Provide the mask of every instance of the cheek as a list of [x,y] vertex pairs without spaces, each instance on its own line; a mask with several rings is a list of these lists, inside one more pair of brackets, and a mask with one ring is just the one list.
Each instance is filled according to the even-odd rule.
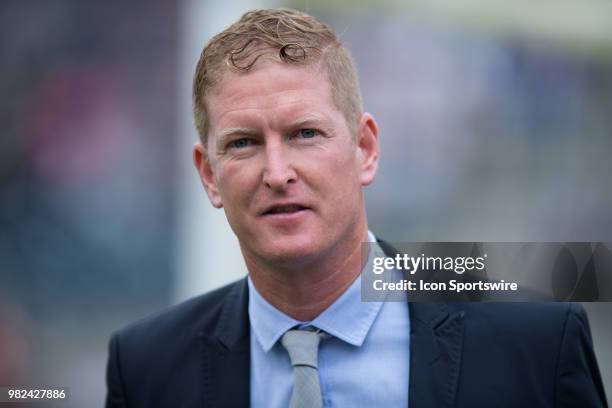
[[342,179],[346,182],[358,182],[358,160],[355,151],[351,149],[352,150],[345,150],[332,156],[329,161],[331,167],[330,174],[337,175],[337,177]]
[[233,162],[222,164],[219,168],[217,182],[220,194],[225,206],[233,207],[242,206],[245,202],[249,202],[258,181],[257,177],[257,173],[254,166],[244,163]]
[[333,207],[340,208],[353,203],[356,196],[361,190],[358,171],[355,156],[348,152],[344,152],[340,154],[331,155],[325,159],[325,165],[320,167],[318,172],[321,182],[326,186],[327,194],[330,195],[330,201]]

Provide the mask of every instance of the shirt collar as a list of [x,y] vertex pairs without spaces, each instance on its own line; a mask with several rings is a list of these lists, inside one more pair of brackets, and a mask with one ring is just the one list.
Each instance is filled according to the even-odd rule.
[[[302,322],[294,319],[277,309],[265,300],[259,293],[248,276],[249,301],[248,312],[253,333],[264,351],[268,352],[285,332],[295,326],[312,326],[321,330],[354,346],[361,346],[365,339],[382,306],[382,302],[361,302],[361,273],[344,293],[331,305],[311,322]],[[370,243],[370,251],[366,267],[371,269],[371,264],[375,253],[382,252],[373,234],[368,230],[368,236]]]

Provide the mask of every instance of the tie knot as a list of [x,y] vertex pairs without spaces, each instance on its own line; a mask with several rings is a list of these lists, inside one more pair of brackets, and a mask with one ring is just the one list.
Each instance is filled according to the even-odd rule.
[[309,366],[317,369],[318,351],[318,347],[320,339],[319,333],[305,330],[288,330],[282,337],[281,342],[288,352],[289,356],[291,360],[292,366]]

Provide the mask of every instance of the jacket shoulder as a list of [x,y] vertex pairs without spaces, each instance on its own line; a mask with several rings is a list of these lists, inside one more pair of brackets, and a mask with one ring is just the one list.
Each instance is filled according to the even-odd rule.
[[[246,278],[168,308],[132,323],[114,333],[109,343],[109,356],[107,368],[107,407],[122,407],[127,406],[140,407],[173,406],[179,394],[189,407],[199,404],[200,398],[199,387],[190,387],[202,374],[201,356],[203,336],[215,333],[225,323],[225,332],[229,321],[248,321],[246,303]],[[226,308],[228,304],[239,305],[240,308]],[[171,372],[172,380],[168,380]]]
[[586,320],[586,314],[581,304],[564,302],[473,302],[465,304],[466,315],[473,317],[477,323],[485,323],[485,329],[497,328],[516,335],[520,335],[524,338],[542,339],[542,336],[550,335],[559,340],[568,320],[575,318]]
[[205,332],[213,330],[218,321],[225,301],[230,294],[240,290],[247,283],[244,278],[227,285],[169,307],[129,324],[115,332],[113,336],[121,340],[124,347],[133,342],[137,342],[142,345],[140,341],[146,339],[146,343],[153,344],[177,338],[177,333],[181,333],[183,337],[188,334],[195,335],[201,331]]

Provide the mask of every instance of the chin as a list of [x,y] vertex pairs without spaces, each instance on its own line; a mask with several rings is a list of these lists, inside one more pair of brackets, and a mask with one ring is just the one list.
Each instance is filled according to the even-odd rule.
[[300,239],[302,240],[283,238],[279,237],[275,242],[268,242],[259,252],[266,260],[282,264],[299,264],[308,262],[317,256],[322,250],[320,245],[320,241],[308,239]]

